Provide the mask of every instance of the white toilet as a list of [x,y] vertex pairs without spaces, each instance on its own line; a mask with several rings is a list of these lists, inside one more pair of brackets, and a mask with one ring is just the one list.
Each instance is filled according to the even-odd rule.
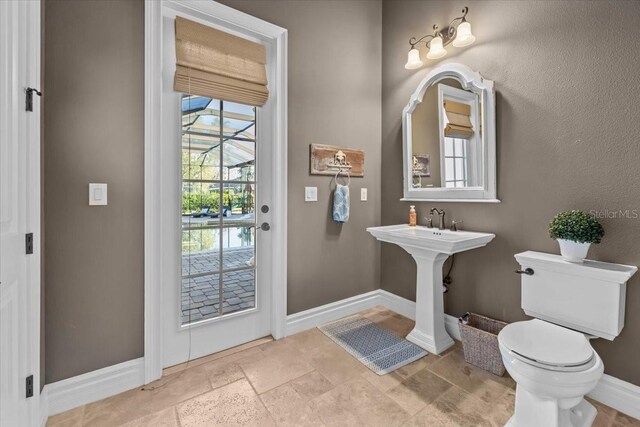
[[525,313],[535,319],[508,324],[498,335],[499,346],[505,367],[517,384],[515,410],[507,426],[524,427],[591,426],[597,413],[595,408],[583,398],[595,388],[604,371],[603,362],[588,341],[598,337],[612,340],[618,336],[624,325],[626,282],[637,271],[638,267],[592,261],[573,263],[565,261],[562,256],[528,251],[514,256],[522,267],[518,272],[522,274],[522,291],[521,304]]

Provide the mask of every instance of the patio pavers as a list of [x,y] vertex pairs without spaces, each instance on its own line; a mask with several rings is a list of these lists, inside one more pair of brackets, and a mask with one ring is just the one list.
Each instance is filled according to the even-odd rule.
[[[224,269],[248,267],[246,269],[223,273],[223,296],[222,309],[223,315],[254,307],[255,303],[255,270],[246,264],[254,254],[253,246],[234,249],[225,249],[223,253],[224,257],[223,263]],[[194,322],[219,316],[220,307],[219,292],[219,273],[182,279],[182,324]],[[189,275],[202,274],[218,270],[220,264],[219,251],[205,251],[183,254],[182,275]]]

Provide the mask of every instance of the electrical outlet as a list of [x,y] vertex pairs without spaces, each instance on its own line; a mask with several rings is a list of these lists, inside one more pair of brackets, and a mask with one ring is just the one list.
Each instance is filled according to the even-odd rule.
[[367,188],[361,188],[360,200],[363,201],[367,201]]
[[305,201],[308,202],[316,202],[318,199],[317,187],[305,187]]

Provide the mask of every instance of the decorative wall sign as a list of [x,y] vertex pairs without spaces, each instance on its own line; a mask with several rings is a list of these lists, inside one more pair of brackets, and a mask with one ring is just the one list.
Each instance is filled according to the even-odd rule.
[[365,154],[364,150],[358,150],[329,145],[315,144],[310,144],[310,174],[315,175],[321,175],[334,176],[339,172],[347,173],[352,177],[364,177],[364,160]]
[[414,176],[427,177],[431,177],[430,170],[430,155],[428,154],[423,155],[417,154],[413,156],[413,162],[412,171]]

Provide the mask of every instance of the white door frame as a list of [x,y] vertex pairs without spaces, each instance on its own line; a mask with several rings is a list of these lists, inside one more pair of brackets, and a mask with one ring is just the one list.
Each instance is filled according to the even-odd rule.
[[162,154],[160,149],[162,114],[162,8],[171,8],[185,15],[207,20],[232,31],[242,31],[273,46],[267,60],[274,68],[275,80],[268,83],[275,116],[272,139],[274,156],[272,166],[274,171],[272,232],[274,261],[271,277],[272,294],[271,309],[271,334],[277,339],[284,337],[286,320],[287,254],[287,30],[257,18],[210,0],[145,0],[145,351],[145,383],[161,378],[163,364],[162,347],[163,331],[162,312],[163,308],[162,291],[165,281],[162,272],[163,245],[162,240],[162,218],[164,202],[161,175]]
[[41,90],[41,0],[32,0],[22,2],[4,2],[2,6],[3,21],[7,19],[0,27],[0,43],[2,43],[0,62],[0,87],[2,91],[0,102],[0,114],[4,121],[0,134],[0,138],[10,138],[20,145],[20,160],[17,165],[22,167],[26,162],[31,166],[25,171],[20,171],[21,176],[26,178],[26,182],[20,184],[20,188],[26,191],[28,210],[24,213],[24,221],[20,227],[19,233],[33,233],[33,254],[26,256],[26,276],[24,304],[21,308],[27,311],[19,320],[19,326],[22,343],[13,343],[20,347],[24,364],[14,367],[19,377],[20,394],[24,399],[25,382],[27,375],[33,375],[33,397],[27,399],[25,426],[41,425],[40,412],[40,358],[41,238],[41,172],[40,153],[41,147],[40,134],[41,98],[34,95],[33,112],[25,112],[25,88],[30,87]]

